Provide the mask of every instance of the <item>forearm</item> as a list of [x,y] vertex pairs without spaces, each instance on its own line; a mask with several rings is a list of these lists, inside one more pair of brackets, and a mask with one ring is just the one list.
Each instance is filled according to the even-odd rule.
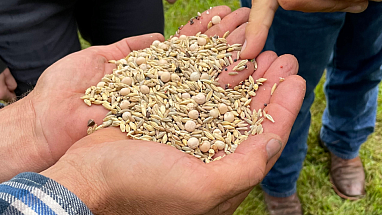
[[25,98],[0,110],[0,117],[1,121],[0,132],[1,136],[0,141],[0,164],[1,168],[0,175],[0,183],[10,179],[19,173],[27,171],[36,172],[41,171],[50,166],[45,161],[50,159],[41,160],[42,156],[49,156],[49,152],[44,153],[42,150],[48,147],[41,147],[46,143],[43,138],[39,138],[38,133],[43,131],[36,131],[36,122],[34,110],[32,104],[28,98]]

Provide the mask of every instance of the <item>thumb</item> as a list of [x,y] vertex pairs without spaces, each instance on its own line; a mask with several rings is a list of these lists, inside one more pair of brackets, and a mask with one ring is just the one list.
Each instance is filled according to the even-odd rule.
[[5,79],[5,84],[6,84],[8,89],[10,90],[8,91],[13,91],[17,88],[17,84],[16,81],[10,72],[10,71],[7,67],[4,71]]
[[268,161],[272,159],[273,161],[279,157],[283,148],[286,144],[281,142],[281,138],[277,135],[269,133],[264,133],[262,134],[248,137],[248,139],[240,144],[234,153],[226,156],[220,160],[210,163],[207,167],[212,174],[215,174],[210,178],[215,181],[209,184],[215,188],[212,189],[211,195],[215,197],[218,196],[224,196],[225,200],[227,200],[245,191],[250,189],[259,183],[265,176],[274,162],[271,162],[268,166]]
[[268,35],[269,29],[270,28],[276,11],[279,5],[277,0],[253,0],[248,24],[246,28],[245,38],[246,38],[239,58],[246,59],[252,59],[256,57],[260,53],[264,46]]

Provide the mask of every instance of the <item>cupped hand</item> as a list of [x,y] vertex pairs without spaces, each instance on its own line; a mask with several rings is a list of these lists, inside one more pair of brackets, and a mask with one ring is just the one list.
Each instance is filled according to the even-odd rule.
[[[249,18],[249,22],[247,26],[245,38],[246,38],[245,46],[241,54],[243,59],[253,59],[260,53],[264,46],[276,11],[279,5],[286,10],[293,10],[305,12],[344,12],[359,13],[365,10],[368,6],[369,0],[326,0],[322,1],[318,0],[253,0],[252,3],[251,13]],[[375,0],[380,1],[382,0]]]
[[16,99],[16,95],[14,92],[17,86],[17,84],[10,71],[7,67],[1,74],[0,72],[0,100],[11,101],[15,100]]
[[[163,36],[159,34],[150,34],[136,37],[128,38],[114,44],[102,47],[91,47],[82,51],[72,54],[60,60],[51,66],[43,73],[34,89],[27,98],[32,104],[36,118],[36,127],[34,130],[38,139],[36,148],[41,150],[40,156],[45,160],[45,168],[49,167],[59,159],[73,143],[87,135],[87,123],[89,119],[93,119],[97,124],[101,124],[102,120],[106,116],[107,111],[102,105],[95,105],[88,107],[80,98],[88,87],[96,85],[106,73],[111,73],[115,65],[107,62],[110,60],[117,60],[126,57],[131,51],[145,48],[150,46],[154,40],[159,40],[163,41]],[[222,36],[227,30],[233,33],[226,39],[232,43],[236,43],[244,41],[244,26],[240,27],[235,31],[236,27],[244,23],[248,20],[249,12],[247,8],[239,9],[242,13],[235,12],[231,13],[229,7],[223,6],[219,6],[210,10],[210,13],[204,12],[200,18],[200,22],[197,22],[193,25],[188,24],[182,29],[181,34],[194,35],[198,32]],[[215,14],[224,17],[221,23],[207,30],[208,23]],[[238,76],[245,79],[253,72],[253,63],[247,69],[243,71]],[[223,72],[222,77],[228,77],[228,72]]]
[[[259,89],[251,104],[252,109],[264,108],[266,102],[265,111],[273,117],[275,124],[267,120],[263,122],[264,133],[254,136],[250,136],[247,140],[240,144],[235,152],[209,164],[205,164],[198,159],[182,152],[171,146],[148,141],[126,140],[126,136],[116,128],[101,129],[75,143],[59,161],[49,169],[40,173],[62,184],[74,193],[91,209],[94,214],[231,214],[240,202],[244,193],[251,189],[260,182],[280,155],[287,141],[291,127],[299,111],[305,92],[305,83],[303,79],[296,75],[298,68],[297,60],[292,55],[286,55],[279,57],[273,52],[264,52],[256,59],[258,63],[258,70],[252,75],[256,79],[263,77],[268,79]],[[271,96],[272,85],[278,84],[275,90]],[[221,84],[226,84],[230,80],[223,78]],[[233,79],[241,79],[238,75]]]

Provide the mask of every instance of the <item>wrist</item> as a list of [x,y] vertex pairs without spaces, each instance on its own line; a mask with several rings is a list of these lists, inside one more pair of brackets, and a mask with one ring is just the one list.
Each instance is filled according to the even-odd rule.
[[19,173],[27,171],[38,172],[43,170],[53,164],[51,160],[49,150],[47,150],[47,144],[44,137],[35,132],[41,130],[36,123],[36,119],[32,103],[28,97],[26,97],[0,110],[0,117],[4,125],[0,127],[0,133],[3,134],[0,141],[0,165],[3,169],[0,173],[0,182],[2,182],[10,179]]

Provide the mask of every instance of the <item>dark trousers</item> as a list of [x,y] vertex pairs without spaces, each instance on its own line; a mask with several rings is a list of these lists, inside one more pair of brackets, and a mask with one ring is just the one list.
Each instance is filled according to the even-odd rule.
[[79,29],[83,37],[93,45],[104,45],[112,43],[127,37],[156,32],[164,34],[164,18],[162,0],[156,0],[74,0],[5,0],[0,2],[0,61],[3,61],[10,70],[18,85],[15,91],[18,96],[33,88],[42,72],[57,60],[71,53],[81,49],[77,33]]

